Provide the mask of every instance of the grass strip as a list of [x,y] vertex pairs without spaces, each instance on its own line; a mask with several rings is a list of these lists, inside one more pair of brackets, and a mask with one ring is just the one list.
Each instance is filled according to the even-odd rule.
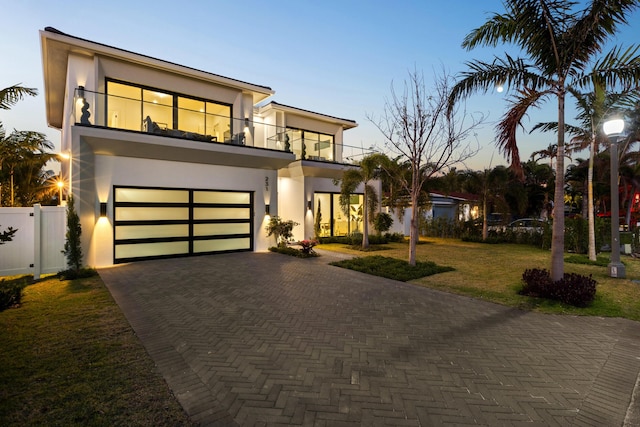
[[21,306],[0,312],[0,340],[2,347],[0,360],[0,425],[40,425],[55,426],[88,425],[94,426],[137,425],[171,426],[192,424],[175,398],[99,277],[63,281],[53,277],[25,287]]

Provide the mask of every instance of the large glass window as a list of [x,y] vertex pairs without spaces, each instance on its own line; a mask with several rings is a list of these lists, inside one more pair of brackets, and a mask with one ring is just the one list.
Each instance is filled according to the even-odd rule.
[[231,106],[210,102],[206,102],[206,113],[205,117],[206,123],[206,134],[215,137],[217,141],[225,141],[231,138]]
[[206,102],[188,98],[180,97],[178,99],[178,121],[180,130],[201,134],[205,134],[205,103]]
[[[319,233],[321,237],[332,236],[342,236],[357,232],[362,232],[363,228],[362,224],[363,218],[363,194],[354,194],[350,196],[350,201],[348,214],[345,214],[340,207],[340,194],[336,193],[314,193],[314,224],[319,225]],[[319,216],[320,220],[316,220]]]
[[107,81],[107,123],[109,127],[190,138],[203,141],[219,141],[232,140],[232,109],[230,105],[222,104],[209,100],[197,99],[167,92],[113,81]]
[[331,195],[326,193],[315,193],[314,202],[315,202],[314,213],[314,223],[319,228],[318,233],[320,237],[327,237],[332,235],[332,224],[331,201]]
[[108,101],[107,114],[107,125],[110,127],[138,131],[142,130],[142,114],[141,110],[142,90],[137,87],[109,81],[107,84]]
[[297,159],[322,160],[328,160],[332,161],[334,158],[334,136],[310,131],[295,129],[290,129],[286,132],[290,143],[290,150],[295,154]]
[[145,119],[150,118],[152,122],[156,123],[161,129],[173,129],[173,114],[172,110],[173,102],[173,98],[170,94],[158,91],[143,89],[143,110],[142,114]]

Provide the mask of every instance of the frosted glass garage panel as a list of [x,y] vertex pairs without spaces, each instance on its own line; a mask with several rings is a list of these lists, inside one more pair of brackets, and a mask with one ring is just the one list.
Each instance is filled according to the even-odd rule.
[[230,204],[250,204],[251,200],[250,193],[236,192],[222,192],[210,191],[204,192],[196,191],[194,194],[194,203],[207,203]]
[[245,234],[250,234],[250,223],[228,223],[224,224],[194,224],[194,236],[220,235]]
[[224,239],[216,240],[194,241],[194,253],[211,252],[250,249],[250,238],[238,238],[236,239]]
[[134,244],[126,245],[117,245],[115,248],[115,258],[118,259],[153,257],[169,255],[174,255],[187,254],[189,250],[189,246],[188,242],[163,242],[159,243]]
[[250,208],[194,208],[194,220],[220,219],[250,219]]
[[174,220],[189,220],[189,208],[154,207],[117,207],[115,213],[116,221],[151,221]]
[[173,224],[171,225],[154,225],[132,226],[126,226],[124,225],[116,227],[116,232],[115,236],[116,240],[139,239],[155,238],[178,237],[189,237],[189,226],[186,224]]
[[185,190],[162,190],[134,188],[115,188],[115,202],[122,202],[149,203],[189,203],[189,192]]

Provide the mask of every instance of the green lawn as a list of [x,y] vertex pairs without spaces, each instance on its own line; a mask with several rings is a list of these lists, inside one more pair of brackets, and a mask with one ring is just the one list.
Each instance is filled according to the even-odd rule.
[[[417,261],[433,261],[436,265],[454,267],[453,271],[436,274],[410,281],[414,284],[482,299],[506,305],[548,313],[621,317],[640,321],[640,284],[633,280],[640,280],[640,259],[622,256],[627,270],[627,279],[615,279],[608,277],[607,267],[566,262],[564,271],[590,275],[598,282],[595,301],[588,308],[578,308],[555,302],[518,295],[517,292],[521,286],[522,273],[528,268],[550,268],[550,251],[540,250],[527,245],[470,243],[455,239],[425,238],[417,248]],[[374,252],[377,255],[408,260],[408,243],[391,243],[386,245],[389,249]],[[367,253],[352,249],[340,244],[324,244],[319,248],[353,254],[359,257],[367,256]],[[567,255],[568,260],[575,256]]]
[[147,425],[162,426],[191,425],[188,419],[173,395],[98,276],[74,281],[61,281],[54,277],[25,287],[21,306],[0,312],[0,340],[2,347],[0,354],[0,426],[46,425],[51,426],[78,426]]

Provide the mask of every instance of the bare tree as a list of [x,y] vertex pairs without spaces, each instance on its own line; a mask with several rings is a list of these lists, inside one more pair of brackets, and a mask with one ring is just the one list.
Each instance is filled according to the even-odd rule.
[[416,246],[418,239],[419,200],[425,182],[444,169],[463,162],[478,153],[478,144],[471,145],[467,138],[483,121],[483,117],[471,118],[471,123],[465,122],[467,118],[466,111],[460,119],[459,110],[448,116],[447,111],[450,88],[454,82],[452,77],[445,72],[435,76],[433,87],[428,91],[425,85],[423,73],[413,70],[405,81],[401,92],[397,92],[393,82],[391,86],[391,97],[385,100],[384,112],[380,118],[367,117],[383,134],[387,148],[398,156],[397,161],[408,163],[412,173],[406,175],[396,174],[390,178],[397,180],[398,185],[409,194],[412,208],[410,230],[409,264],[416,265]]

